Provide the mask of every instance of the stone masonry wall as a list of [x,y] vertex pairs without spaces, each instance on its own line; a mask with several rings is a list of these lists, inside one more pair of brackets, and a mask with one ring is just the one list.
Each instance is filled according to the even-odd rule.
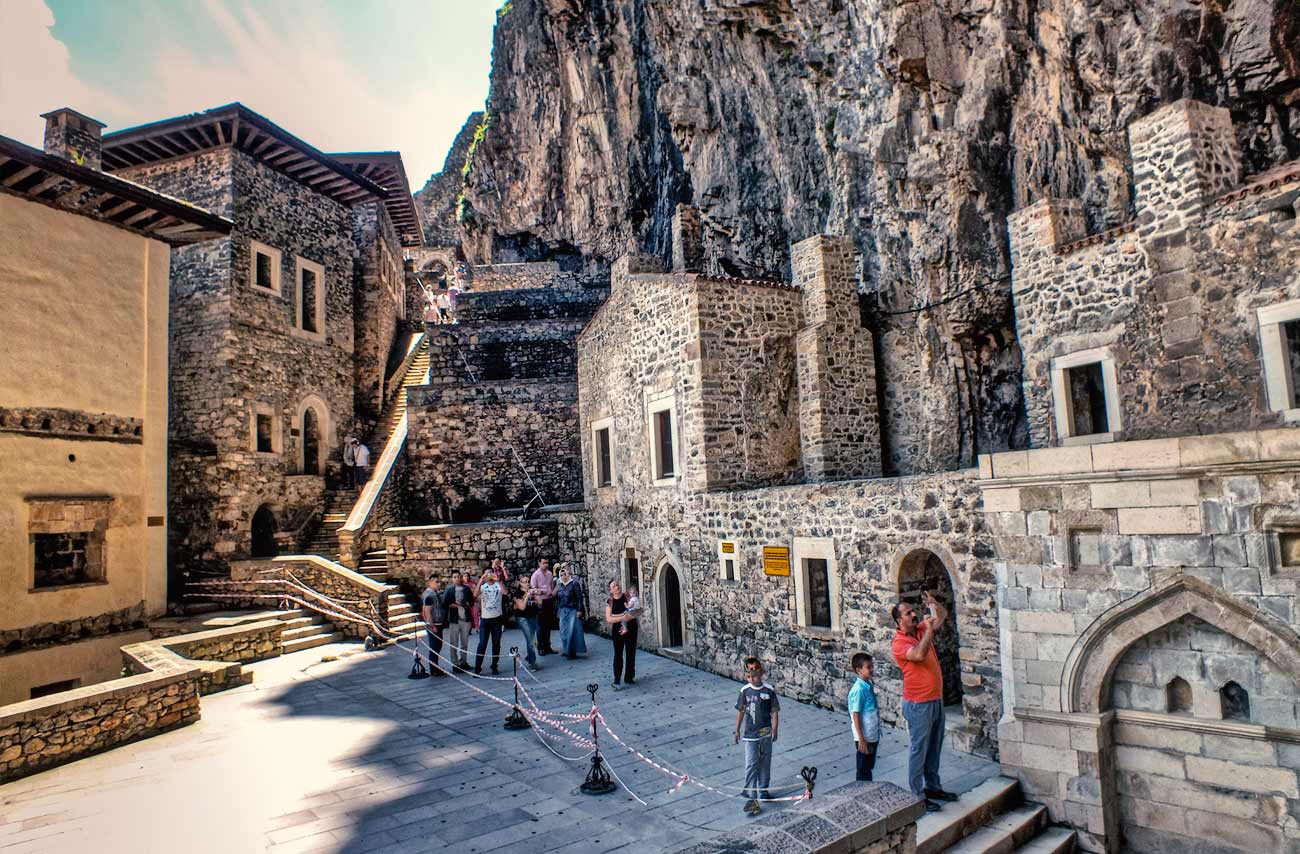
[[436,519],[472,516],[475,512],[527,504],[539,489],[546,504],[566,504],[582,494],[578,464],[577,385],[549,380],[518,380],[480,383],[472,386],[419,387],[408,391],[410,427],[407,450],[415,513]]
[[405,312],[406,288],[402,246],[386,210],[380,201],[355,206],[351,211],[354,252],[353,289],[355,297],[355,387],[358,418],[370,426],[378,419],[389,391],[384,385],[385,373],[401,319]]
[[197,670],[160,675],[148,674],[115,681],[110,689],[97,685],[0,708],[0,784],[91,754],[192,723],[200,717]]
[[556,560],[559,554],[556,519],[544,518],[524,521],[506,520],[466,524],[394,527],[386,530],[384,537],[388,555],[388,573],[391,581],[411,590],[422,590],[430,573],[436,573],[445,587],[453,571],[470,572],[475,580],[497,558],[503,559],[512,574],[531,573],[541,557]]
[[[896,629],[888,612],[900,595],[899,573],[905,559],[929,552],[942,560],[955,591],[964,720],[949,736],[961,748],[992,756],[1001,705],[995,582],[986,562],[993,547],[978,518],[979,493],[972,471],[894,479],[862,480],[701,493],[679,500],[663,499],[634,504],[600,501],[590,505],[590,539],[586,544],[589,584],[594,604],[599,606],[610,578],[621,577],[621,558],[629,547],[639,555],[642,598],[648,610],[641,627],[641,644],[651,650],[663,644],[663,564],[674,566],[682,585],[687,638],[680,655],[688,664],[732,678],[739,678],[743,657],[753,654],[763,659],[771,683],[784,695],[842,710],[852,681],[847,661],[856,650],[874,654],[883,719],[900,723],[901,676],[889,649]],[[795,565],[800,547],[795,538],[830,539],[833,571],[838,573],[838,629],[832,631],[797,625],[794,576],[769,576],[763,572],[763,546],[790,547]],[[736,543],[738,580],[720,578],[719,541]]]
[[[182,570],[225,571],[228,561],[249,555],[252,516],[262,503],[272,507],[279,525],[319,504],[324,481],[317,472],[303,472],[301,411],[310,404],[319,416],[320,452],[334,471],[342,437],[356,429],[353,397],[355,320],[353,223],[348,209],[240,152],[225,149],[126,172],[124,176],[233,217],[236,225],[229,241],[183,250],[172,267],[172,448],[171,483],[172,565]],[[295,329],[295,300],[298,256],[324,267],[322,335],[312,336]],[[250,286],[250,238],[281,252],[278,296]],[[273,452],[260,452],[254,449],[253,420],[259,404],[273,415]]]
[[[1300,559],[1289,544],[1300,518],[1300,429],[1161,439],[1001,454],[984,459],[984,506],[996,548],[1006,718],[998,733],[1003,769],[1019,778],[1029,798],[1046,803],[1055,818],[1081,830],[1084,850],[1194,848],[1203,841],[1217,851],[1300,851],[1300,833],[1287,817],[1300,809],[1300,757],[1286,734],[1300,727],[1295,699],[1300,689]],[[1219,692],[1233,681],[1249,695],[1249,716],[1228,717]],[[1187,683],[1187,707],[1169,704],[1175,676]]]
[[1237,175],[1234,138],[1225,111],[1183,101],[1156,112],[1131,129],[1138,210],[1135,222],[1085,240],[1082,207],[1074,202],[1042,201],[1009,217],[1018,333],[1025,360],[1024,389],[1032,443],[1040,447],[1060,442],[1053,412],[1052,358],[1104,347],[1115,361],[1120,413],[1120,438],[1190,435],[1279,425],[1281,415],[1270,410],[1262,368],[1256,309],[1300,296],[1300,281],[1292,274],[1300,260],[1300,229],[1295,226],[1295,207],[1300,194],[1300,168],[1262,179],[1240,199],[1215,198],[1231,189]]

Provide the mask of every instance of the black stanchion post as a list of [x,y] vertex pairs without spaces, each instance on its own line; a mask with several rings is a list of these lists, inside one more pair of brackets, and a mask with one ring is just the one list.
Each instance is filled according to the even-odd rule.
[[[613,781],[609,772],[599,751],[597,726],[593,717],[592,726],[593,743],[595,747],[591,762],[591,766],[586,777],[580,788],[581,793],[592,795],[599,795],[613,792],[617,787]],[[597,683],[588,684],[586,689],[591,695],[592,708],[596,707],[595,696],[599,687]]]
[[804,779],[806,788],[806,798],[811,799],[813,795],[813,791],[818,770],[815,766],[804,766],[801,770],[801,777]]
[[[427,678],[431,675],[425,668],[419,654],[417,639],[417,645],[413,653],[413,663],[411,671],[408,675],[408,679],[416,680]],[[367,638],[367,649],[368,647],[368,640]]]
[[518,647],[511,647],[510,650],[512,659],[514,679],[514,705],[511,712],[504,721],[504,728],[510,730],[520,730],[530,728],[530,723],[524,715],[519,705],[518,659]]

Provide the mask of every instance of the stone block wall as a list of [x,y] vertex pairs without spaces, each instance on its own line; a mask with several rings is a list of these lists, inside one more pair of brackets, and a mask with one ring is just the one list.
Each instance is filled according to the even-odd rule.
[[[764,661],[771,683],[784,695],[843,710],[852,679],[847,660],[859,649],[875,655],[883,718],[901,724],[901,676],[889,649],[896,629],[888,612],[900,596],[900,576],[917,557],[933,555],[944,565],[955,595],[956,664],[961,673],[963,716],[948,736],[961,748],[993,756],[1001,704],[995,581],[987,564],[993,546],[978,517],[979,491],[972,471],[895,479],[847,481],[701,493],[684,500],[627,505],[598,502],[589,505],[590,519],[566,519],[561,538],[588,539],[571,551],[586,554],[586,573],[594,602],[601,602],[609,579],[628,575],[622,559],[629,548],[637,555],[642,596],[648,610],[641,626],[641,645],[652,650],[665,644],[665,567],[672,567],[681,584],[686,638],[679,656],[689,664],[732,678],[739,678],[743,657],[754,654]],[[837,586],[837,629],[827,630],[798,625],[795,577],[764,574],[763,546],[790,548],[794,573],[804,540],[829,540]],[[721,578],[719,542],[734,542],[739,569],[736,581]]]
[[[229,216],[236,224],[230,239],[179,251],[172,267],[171,438],[171,561],[174,568],[224,572],[229,561],[250,555],[252,516],[261,505],[270,506],[279,525],[319,504],[325,474],[337,470],[342,437],[358,428],[354,415],[358,303],[355,299],[353,219],[349,209],[239,151],[224,149],[122,172],[123,176]],[[298,256],[323,266],[323,327],[318,337],[296,329],[295,301]],[[387,313],[376,308],[361,319],[362,339],[376,375],[382,374],[393,324]],[[253,288],[250,283],[251,239],[280,251],[279,294]],[[309,406],[317,419],[322,467],[304,470],[303,414]],[[260,407],[273,414],[273,452],[258,452],[253,445],[253,422]],[[399,249],[377,265],[397,276]],[[389,246],[381,225],[375,223],[376,243]]]
[[104,750],[192,723],[200,718],[198,671],[192,670],[130,677],[0,708],[0,784]]
[[1300,169],[1278,170],[1229,193],[1238,177],[1235,142],[1225,110],[1179,101],[1134,124],[1130,132],[1138,203],[1137,220],[1100,235],[1084,237],[1081,209],[1076,203],[1045,199],[1009,217],[1017,331],[1024,358],[1024,394],[1032,444],[1039,447],[1063,443],[1054,413],[1052,362],[1087,350],[1113,359],[1119,423],[1109,425],[1116,438],[1132,439],[1250,429],[1280,425],[1283,416],[1269,407],[1256,310],[1300,297],[1300,283],[1292,272],[1300,262],[1300,232],[1293,213],[1300,193]]
[[1300,833],[1283,817],[1297,810],[1297,764],[1291,736],[1300,728],[1296,702],[1300,689],[1300,568],[1291,547],[1300,490],[1300,430],[1288,429],[1175,438],[999,454],[983,460],[983,508],[994,536],[1005,709],[998,742],[1004,770],[1020,778],[1029,798],[1048,804],[1054,817],[1083,831],[1085,851],[1109,851],[1172,843],[1190,850],[1202,839],[1224,851],[1293,851],[1300,848]]
[[420,387],[408,391],[408,415],[410,422],[407,450],[413,514],[418,518],[443,519],[472,516],[492,509],[524,506],[540,491],[546,504],[563,504],[580,496],[581,484],[578,463],[577,389],[575,383],[546,380],[516,380],[463,386],[453,385]]
[[358,414],[372,430],[389,395],[385,374],[400,322],[406,317],[406,286],[401,243],[385,207],[378,201],[355,206],[351,211],[354,252],[353,288],[355,296],[355,373],[354,384]]
[[423,589],[429,574],[437,573],[445,587],[452,571],[470,572],[475,580],[497,558],[504,560],[511,574],[531,573],[543,556],[555,562],[560,556],[557,534],[560,525],[554,518],[529,520],[496,520],[479,523],[392,527],[384,532],[389,578],[409,590]]
[[469,270],[466,283],[471,291],[478,292],[529,290],[542,288],[561,289],[582,288],[601,278],[584,272],[564,270],[558,262],[522,262],[476,265]]

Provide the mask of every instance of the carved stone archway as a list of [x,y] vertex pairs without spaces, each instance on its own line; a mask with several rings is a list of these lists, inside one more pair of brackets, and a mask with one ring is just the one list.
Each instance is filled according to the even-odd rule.
[[1078,639],[1066,660],[1062,678],[1062,709],[1070,712],[1096,714],[1102,712],[1114,668],[1126,650],[1137,640],[1187,615],[1192,615],[1252,646],[1300,685],[1300,635],[1276,617],[1192,576],[1178,575],[1156,585],[1147,593],[1118,604],[1100,615]]

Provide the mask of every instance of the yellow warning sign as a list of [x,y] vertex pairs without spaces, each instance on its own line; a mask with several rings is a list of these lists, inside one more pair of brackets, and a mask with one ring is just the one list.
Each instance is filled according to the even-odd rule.
[[765,574],[775,576],[790,576],[789,548],[778,546],[763,546],[763,564]]

